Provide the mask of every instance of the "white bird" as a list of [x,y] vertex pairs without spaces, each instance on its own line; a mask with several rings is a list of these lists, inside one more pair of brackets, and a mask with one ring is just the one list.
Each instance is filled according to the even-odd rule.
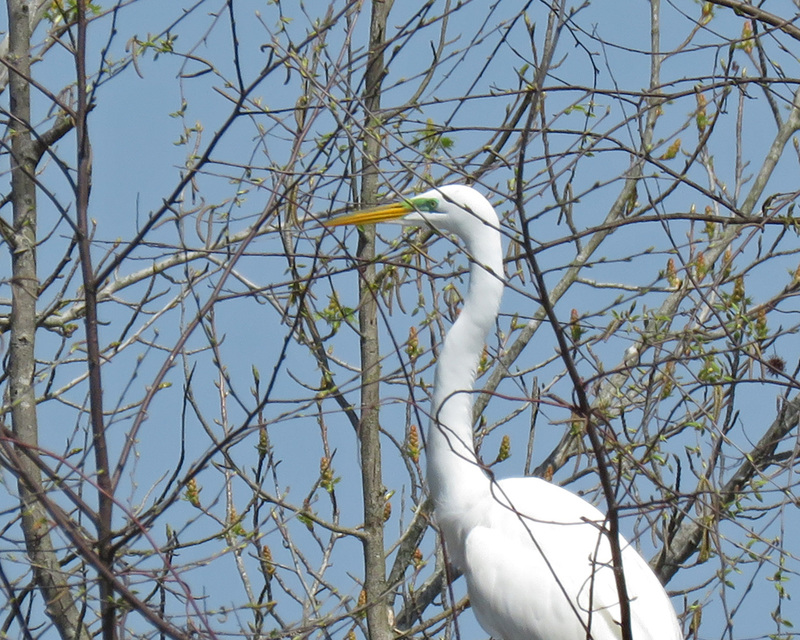
[[[391,221],[406,225],[426,226],[460,237],[470,261],[470,281],[463,307],[447,335],[438,360],[426,446],[428,490],[434,501],[434,512],[450,561],[465,574],[470,603],[482,628],[494,637],[504,640],[618,640],[622,637],[618,592],[613,572],[605,516],[594,506],[565,489],[538,478],[529,477],[494,480],[483,470],[474,446],[472,423],[473,393],[478,363],[487,337],[498,316],[504,284],[501,238],[498,217],[487,199],[471,187],[449,184],[399,203],[344,215],[325,222],[328,227]],[[640,554],[625,539],[620,539],[624,574],[630,603],[632,640],[681,640],[683,636],[674,608],[661,583]]]

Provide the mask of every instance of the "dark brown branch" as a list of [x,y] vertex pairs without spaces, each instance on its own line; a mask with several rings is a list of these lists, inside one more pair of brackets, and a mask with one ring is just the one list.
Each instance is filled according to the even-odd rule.
[[[724,513],[727,507],[734,503],[742,489],[757,475],[765,473],[767,468],[777,461],[776,449],[783,440],[800,422],[800,395],[793,399],[783,403],[779,414],[752,450],[745,456],[743,461],[718,494],[720,512]],[[697,550],[709,524],[701,519],[685,521],[673,537],[653,561],[652,566],[664,583],[668,582]]]
[[[98,572],[103,579],[114,585],[114,590],[131,608],[146,619],[165,636],[177,640],[187,640],[191,637],[178,628],[171,625],[142,601],[119,580],[112,567],[108,567],[96,550],[99,545],[87,538],[77,523],[49,498],[40,481],[38,471],[32,474],[29,469],[38,469],[40,461],[33,461],[37,454],[29,447],[21,446],[15,435],[0,425],[0,445],[8,458],[7,467],[17,478],[20,485],[36,496],[36,504],[41,507],[46,518],[53,521],[60,532],[65,535],[77,554]],[[89,638],[86,629],[82,626],[68,632],[63,638]]]
[[91,176],[91,150],[88,131],[89,102],[87,92],[86,57],[87,5],[89,0],[77,0],[77,44],[75,52],[77,91],[76,131],[77,135],[77,182],[76,207],[78,245],[85,303],[85,315],[84,319],[89,383],[89,410],[98,487],[98,525],[97,550],[100,574],[99,579],[101,622],[104,640],[116,640],[116,608],[114,602],[114,557],[111,528],[113,508],[113,489],[110,474],[103,410],[103,394],[101,372],[101,350],[99,345],[97,284],[92,263],[88,213]]
[[736,0],[708,0],[713,4],[733,9],[737,15],[746,16],[773,27],[777,28],[796,40],[800,41],[800,29],[794,25],[790,19],[781,18],[762,9],[754,5]]

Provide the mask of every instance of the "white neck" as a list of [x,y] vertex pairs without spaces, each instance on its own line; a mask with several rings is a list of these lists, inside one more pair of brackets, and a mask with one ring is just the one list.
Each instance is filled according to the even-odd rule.
[[437,511],[437,518],[447,517],[441,510],[458,511],[468,508],[478,498],[488,494],[490,490],[489,479],[478,463],[473,438],[473,392],[479,360],[482,354],[487,336],[492,329],[497,317],[504,285],[503,280],[502,250],[499,231],[482,234],[479,246],[466,246],[471,259],[469,288],[460,315],[446,336],[437,364],[430,426],[426,445],[427,465],[427,483]]

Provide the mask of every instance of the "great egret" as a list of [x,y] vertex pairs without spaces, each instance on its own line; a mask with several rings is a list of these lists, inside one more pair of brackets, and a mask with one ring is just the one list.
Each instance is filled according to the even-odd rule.
[[[472,399],[477,367],[488,334],[496,320],[504,286],[501,238],[498,217],[487,199],[471,187],[449,184],[399,203],[344,215],[326,222],[326,227],[394,221],[404,225],[426,225],[460,237],[470,261],[469,288],[460,313],[447,335],[438,360],[426,448],[428,489],[433,499],[435,517],[444,539],[449,560],[464,573],[472,607],[484,631],[501,640],[618,640],[621,636],[619,601],[607,535],[603,533],[605,518],[597,508],[565,489],[533,477],[494,480],[483,470],[475,451],[472,426]],[[662,585],[638,552],[621,538],[623,567],[630,603],[632,640],[681,640],[682,633],[672,605]]]

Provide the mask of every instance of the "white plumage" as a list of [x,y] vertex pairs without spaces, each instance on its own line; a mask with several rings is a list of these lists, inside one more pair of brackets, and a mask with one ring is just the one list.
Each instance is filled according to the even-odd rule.
[[[603,532],[605,517],[597,508],[565,489],[536,478],[512,478],[494,482],[480,466],[475,452],[472,427],[473,392],[479,358],[497,317],[504,286],[501,239],[498,217],[487,199],[471,187],[449,184],[398,204],[350,214],[328,221],[327,226],[393,221],[406,225],[427,225],[459,236],[470,261],[470,282],[461,312],[447,335],[439,357],[426,446],[428,488],[434,501],[436,520],[444,538],[449,560],[465,574],[471,604],[482,627],[494,637],[504,640],[619,640],[621,633],[618,597],[607,536]],[[674,609],[662,585],[638,552],[621,539],[624,575],[630,601],[632,640],[681,640],[682,634]]]

